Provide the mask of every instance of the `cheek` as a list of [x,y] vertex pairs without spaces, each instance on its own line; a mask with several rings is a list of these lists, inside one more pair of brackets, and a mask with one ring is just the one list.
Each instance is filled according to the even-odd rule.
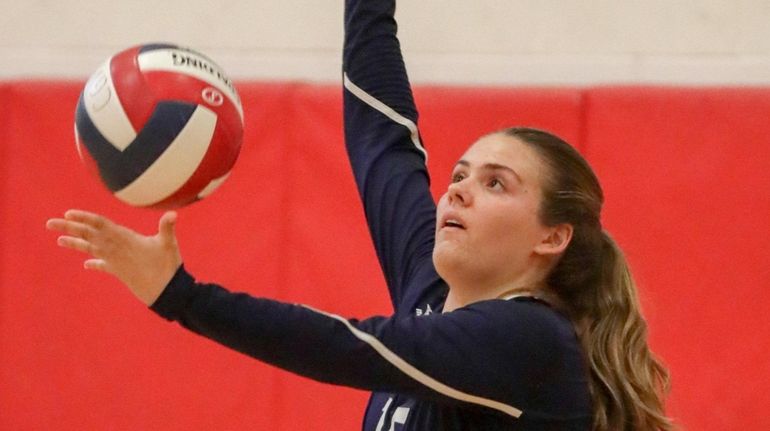
[[442,194],[437,203],[437,210],[441,210],[443,208],[447,205],[448,197],[448,193],[444,192],[446,193]]
[[520,207],[512,204],[506,205],[498,205],[488,205],[484,208],[479,208],[479,215],[483,222],[479,224],[485,234],[498,235],[503,235],[507,236],[521,228],[523,215]]
[[514,248],[519,248],[529,244],[537,238],[539,233],[537,213],[527,206],[511,205],[510,206],[500,207],[488,212],[481,226],[480,238],[498,244],[502,247],[507,244]]
[[446,199],[447,194],[445,193],[443,194],[442,194],[437,202],[437,209],[441,208],[444,204],[444,202]]

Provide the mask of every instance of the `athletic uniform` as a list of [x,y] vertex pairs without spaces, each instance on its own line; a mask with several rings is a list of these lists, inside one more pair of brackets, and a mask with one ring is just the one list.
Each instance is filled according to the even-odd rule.
[[385,274],[395,312],[392,316],[350,320],[306,307],[232,293],[216,285],[197,283],[182,266],[151,308],[160,315],[202,335],[258,359],[314,379],[373,391],[362,426],[365,431],[429,430],[589,430],[592,421],[587,372],[578,339],[569,320],[537,298],[521,297],[482,301],[442,314],[447,287],[437,274],[431,261],[435,230],[435,204],[430,194],[425,152],[416,126],[417,115],[396,36],[393,0],[347,0],[345,16],[344,103],[346,145],[380,263]]

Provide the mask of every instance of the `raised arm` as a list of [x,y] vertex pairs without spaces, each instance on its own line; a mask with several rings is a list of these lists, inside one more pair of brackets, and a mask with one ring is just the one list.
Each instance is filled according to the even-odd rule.
[[[369,227],[381,266],[385,274],[394,308],[412,307],[416,299],[405,304],[406,288],[419,271],[421,277],[439,279],[433,272],[431,258],[435,225],[435,204],[429,192],[429,179],[426,167],[427,154],[421,142],[417,126],[417,113],[396,34],[396,23],[394,19],[395,0],[347,0],[345,11],[345,35],[343,68],[345,136],[347,148]],[[418,297],[421,292],[407,292]],[[432,285],[424,282],[420,286]]]

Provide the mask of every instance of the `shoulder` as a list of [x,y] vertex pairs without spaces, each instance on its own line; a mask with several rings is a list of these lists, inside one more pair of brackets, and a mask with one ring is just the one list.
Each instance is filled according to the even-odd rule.
[[498,319],[508,320],[512,322],[525,323],[547,327],[572,327],[570,320],[562,313],[557,310],[544,301],[534,297],[526,296],[521,296],[506,300],[502,299],[486,300],[473,303],[461,308],[455,311],[474,313],[479,313],[492,316]]
[[543,394],[573,394],[577,383],[581,392],[584,388],[585,366],[581,345],[570,320],[545,302],[532,298],[521,297],[508,300],[490,300],[478,302],[445,314],[447,318],[454,319],[459,327],[462,322],[462,332],[453,341],[462,346],[467,354],[465,360],[474,367],[486,370],[484,383],[496,382],[493,386],[506,388],[501,396],[506,397],[514,404],[527,410],[537,406],[541,407],[551,395]]
[[523,345],[541,347],[535,349],[550,354],[565,348],[570,349],[579,344],[574,327],[569,318],[546,303],[538,299],[530,297],[518,297],[507,300],[488,300],[475,303],[454,311],[453,313],[464,313],[476,315],[476,320],[483,331],[504,346],[519,348]]

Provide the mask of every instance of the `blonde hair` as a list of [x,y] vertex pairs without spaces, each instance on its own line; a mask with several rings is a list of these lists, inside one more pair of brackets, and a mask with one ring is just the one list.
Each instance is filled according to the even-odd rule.
[[569,245],[546,280],[548,286],[558,297],[575,324],[590,371],[590,389],[593,406],[593,431],[658,430],[673,430],[673,423],[664,414],[664,398],[669,386],[668,371],[650,350],[647,343],[647,325],[641,313],[637,290],[623,253],[612,239],[601,227],[600,218],[603,196],[598,180],[588,164],[578,152],[563,140],[547,132],[529,128],[511,128],[498,132],[516,139],[534,149],[548,169],[543,181],[543,198],[539,214],[542,222],[550,226],[567,222],[573,226],[573,236]]

